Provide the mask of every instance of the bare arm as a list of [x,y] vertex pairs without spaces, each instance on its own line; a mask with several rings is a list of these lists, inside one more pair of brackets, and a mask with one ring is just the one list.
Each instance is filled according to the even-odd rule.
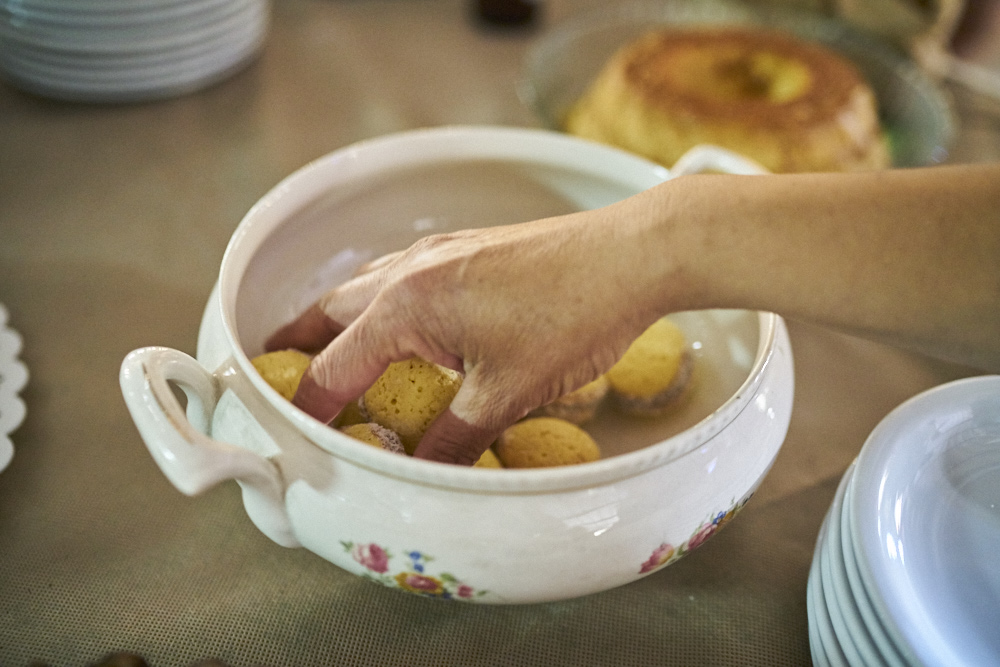
[[415,455],[436,460],[471,463],[513,420],[606,371],[645,327],[667,312],[718,307],[766,310],[855,332],[986,369],[1000,369],[1000,164],[869,173],[762,176],[690,176],[677,179],[604,209],[517,225],[432,237],[373,264],[364,275],[330,292],[310,311],[275,334],[268,346],[325,347],[303,380],[294,403],[324,421],[364,391],[391,361],[417,356],[463,371],[467,377],[454,403],[430,428]]
[[775,311],[787,317],[805,319],[987,369],[1000,369],[1000,164],[839,175],[812,174],[762,178],[716,177],[692,178],[686,186],[650,202],[656,220],[681,220],[659,237],[665,248],[679,242],[687,256],[676,260],[686,278],[679,296],[668,282],[663,304],[669,308],[727,306]]

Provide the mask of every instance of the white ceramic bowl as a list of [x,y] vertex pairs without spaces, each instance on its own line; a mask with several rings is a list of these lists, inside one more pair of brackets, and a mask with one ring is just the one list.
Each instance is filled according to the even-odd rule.
[[894,166],[907,167],[938,163],[946,159],[956,134],[957,122],[949,100],[923,72],[897,50],[841,22],[810,12],[795,11],[786,4],[772,7],[722,0],[659,0],[655,2],[635,2],[573,17],[558,25],[539,38],[528,53],[519,87],[520,97],[533,110],[545,127],[560,130],[567,112],[585,91],[614,52],[651,29],[668,26],[725,25],[754,25],[781,28],[806,39],[822,43],[853,61],[871,85],[877,98],[881,123],[888,136]]
[[[227,478],[240,482],[248,515],[263,532],[281,545],[305,547],[345,569],[389,586],[429,596],[497,603],[526,603],[574,597],[628,583],[669,563],[702,543],[742,507],[766,474],[785,436],[792,406],[793,374],[791,350],[782,320],[769,312],[713,311],[675,314],[697,349],[698,386],[686,408],[670,419],[647,421],[602,415],[590,427],[607,457],[590,464],[535,470],[490,470],[433,463],[392,454],[359,443],[300,412],[265,383],[250,364],[268,334],[363,262],[434,232],[514,222],[610,204],[673,176],[666,169],[621,151],[544,130],[458,127],[416,131],[368,141],[330,154],[285,179],[250,210],[233,235],[200,329],[197,358],[162,347],[133,351],[122,364],[121,382],[126,401],[145,443],[167,477],[184,493],[195,494]],[[680,169],[757,172],[756,166],[724,151],[702,147],[686,158]],[[186,415],[168,385],[178,384],[189,397]]]

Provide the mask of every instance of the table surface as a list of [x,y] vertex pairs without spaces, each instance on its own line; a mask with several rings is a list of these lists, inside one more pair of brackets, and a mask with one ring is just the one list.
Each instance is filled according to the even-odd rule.
[[[232,78],[207,90],[164,101],[124,105],[74,104],[48,101],[0,84],[0,296],[24,342],[21,358],[30,370],[26,420],[12,435],[16,455],[0,477],[0,665],[87,665],[116,650],[141,654],[153,666],[188,665],[211,656],[232,665],[804,665],[810,662],[805,589],[816,534],[842,474],[876,423],[896,405],[923,390],[972,372],[798,322],[789,323],[797,369],[796,402],[788,438],[772,470],[740,518],[688,558],[633,584],[578,600],[527,606],[485,606],[431,601],[374,585],[336,568],[305,550],[281,548],[264,537],[246,517],[235,482],[190,499],[168,484],[145,449],[122,401],[117,375],[123,357],[138,346],[163,345],[194,353],[199,322],[228,238],[245,211],[276,182],[313,158],[364,138],[417,127],[451,124],[536,125],[514,90],[525,53],[539,32],[488,32],[473,24],[461,0],[283,0],[275,5],[270,37],[258,59]],[[1000,103],[951,88],[962,129],[950,162],[1000,160]],[[554,23],[587,3],[548,2],[542,25]]]

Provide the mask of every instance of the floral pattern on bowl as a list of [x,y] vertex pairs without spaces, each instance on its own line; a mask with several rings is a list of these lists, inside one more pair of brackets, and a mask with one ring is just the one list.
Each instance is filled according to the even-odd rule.
[[719,512],[699,526],[687,541],[676,547],[667,542],[662,543],[654,549],[648,559],[641,564],[638,574],[647,574],[662,568],[674,562],[704,543],[734,517],[746,504],[752,495],[752,493],[738,502],[734,502],[730,509]]
[[361,576],[386,586],[426,597],[441,599],[455,599],[468,601],[486,595],[488,591],[475,589],[447,572],[440,572],[435,575],[428,574],[428,565],[435,559],[419,551],[412,550],[403,552],[403,563],[400,569],[394,571],[390,562],[396,557],[391,551],[375,543],[356,543],[348,541],[340,541],[345,551],[358,563],[367,569]]

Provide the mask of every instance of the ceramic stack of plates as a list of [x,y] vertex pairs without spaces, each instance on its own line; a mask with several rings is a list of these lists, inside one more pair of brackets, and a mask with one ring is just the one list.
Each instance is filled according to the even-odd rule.
[[269,24],[269,0],[0,0],[0,70],[10,83],[31,92],[59,99],[92,102],[121,102],[163,98],[190,92],[225,78],[247,63],[260,50]]
[[878,425],[842,478],[818,538],[807,587],[810,641],[813,660],[817,666],[929,665],[968,666],[1000,665],[1000,376],[984,376],[951,382],[923,393],[899,406]]

